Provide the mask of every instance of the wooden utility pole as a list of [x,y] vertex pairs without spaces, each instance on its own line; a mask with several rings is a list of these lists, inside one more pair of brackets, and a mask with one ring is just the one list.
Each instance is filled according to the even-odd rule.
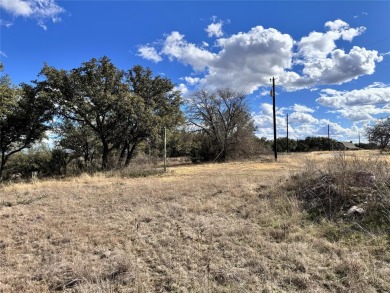
[[165,173],[167,168],[166,165],[167,156],[166,158],[167,149],[166,146],[167,142],[167,138],[166,127],[164,127],[164,171]]
[[289,153],[289,138],[288,133],[289,135],[288,130],[288,112],[287,115],[287,120],[286,118],[287,122],[287,153]]
[[328,142],[329,152],[331,150],[330,137],[329,124],[328,125]]
[[274,137],[274,151],[275,161],[277,161],[277,142],[276,125],[276,118],[275,101],[276,97],[275,86],[275,80],[274,76],[271,80],[272,82],[272,86],[271,95],[273,99],[273,119]]

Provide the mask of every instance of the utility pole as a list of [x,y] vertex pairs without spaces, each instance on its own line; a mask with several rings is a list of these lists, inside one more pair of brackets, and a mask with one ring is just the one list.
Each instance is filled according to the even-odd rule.
[[167,142],[167,138],[166,127],[164,127],[164,172],[166,172],[166,162],[167,158],[166,156],[167,150],[166,146]]
[[287,120],[286,118],[287,122],[287,153],[289,153],[289,143],[288,128],[288,112],[287,115]]
[[360,132],[358,133],[359,135],[359,149],[360,147]]
[[277,142],[276,125],[276,118],[275,101],[276,97],[275,86],[275,80],[274,76],[271,80],[272,82],[272,86],[271,95],[273,99],[273,119],[274,137],[274,151],[275,161],[277,161]]
[[328,125],[328,142],[329,152],[331,150],[330,137],[329,124]]

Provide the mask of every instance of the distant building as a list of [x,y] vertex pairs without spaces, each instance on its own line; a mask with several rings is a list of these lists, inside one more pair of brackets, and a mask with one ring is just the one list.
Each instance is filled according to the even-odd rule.
[[361,148],[356,147],[352,142],[339,142],[339,147],[344,150],[358,150]]

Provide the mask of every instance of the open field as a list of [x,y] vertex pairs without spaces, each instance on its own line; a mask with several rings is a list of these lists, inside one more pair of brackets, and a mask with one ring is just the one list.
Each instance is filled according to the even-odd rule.
[[[348,230],[344,227],[329,221],[315,222],[307,220],[296,199],[287,195],[279,186],[294,174],[306,169],[327,164],[330,159],[337,159],[338,153],[321,153],[281,155],[275,164],[272,156],[253,161],[213,164],[187,165],[170,167],[166,174],[142,178],[107,177],[101,174],[61,180],[50,180],[0,186],[0,292],[49,292],[53,291],[80,292],[390,292],[390,234]],[[376,163],[377,158],[390,162],[388,156],[380,156],[376,153],[360,151],[345,153],[352,161],[358,156]]]

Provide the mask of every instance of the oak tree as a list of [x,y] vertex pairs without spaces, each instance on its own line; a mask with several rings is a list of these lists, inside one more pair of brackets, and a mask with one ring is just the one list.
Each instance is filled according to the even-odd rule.
[[[174,86],[168,78],[153,77],[150,69],[145,69],[140,66],[136,66],[126,72],[117,68],[106,56],[99,59],[93,59],[70,71],[61,70],[45,65],[41,73],[46,78],[42,83],[46,90],[50,90],[53,98],[56,102],[59,116],[65,119],[73,121],[92,130],[100,142],[101,152],[102,169],[107,169],[119,164],[127,166],[134,155],[136,149],[142,141],[154,135],[164,126],[171,126],[178,123],[182,114],[180,108],[181,98],[178,92],[174,91]],[[116,165],[112,160],[113,154],[117,154],[118,158]]]
[[53,114],[52,107],[52,103],[48,96],[35,84],[31,85],[21,84],[20,88],[12,87],[8,81],[6,82],[3,80],[0,87],[0,99],[2,102],[0,112],[0,179],[1,179],[7,162],[12,155],[30,147],[45,136],[46,131],[50,129],[49,121],[50,122]]

